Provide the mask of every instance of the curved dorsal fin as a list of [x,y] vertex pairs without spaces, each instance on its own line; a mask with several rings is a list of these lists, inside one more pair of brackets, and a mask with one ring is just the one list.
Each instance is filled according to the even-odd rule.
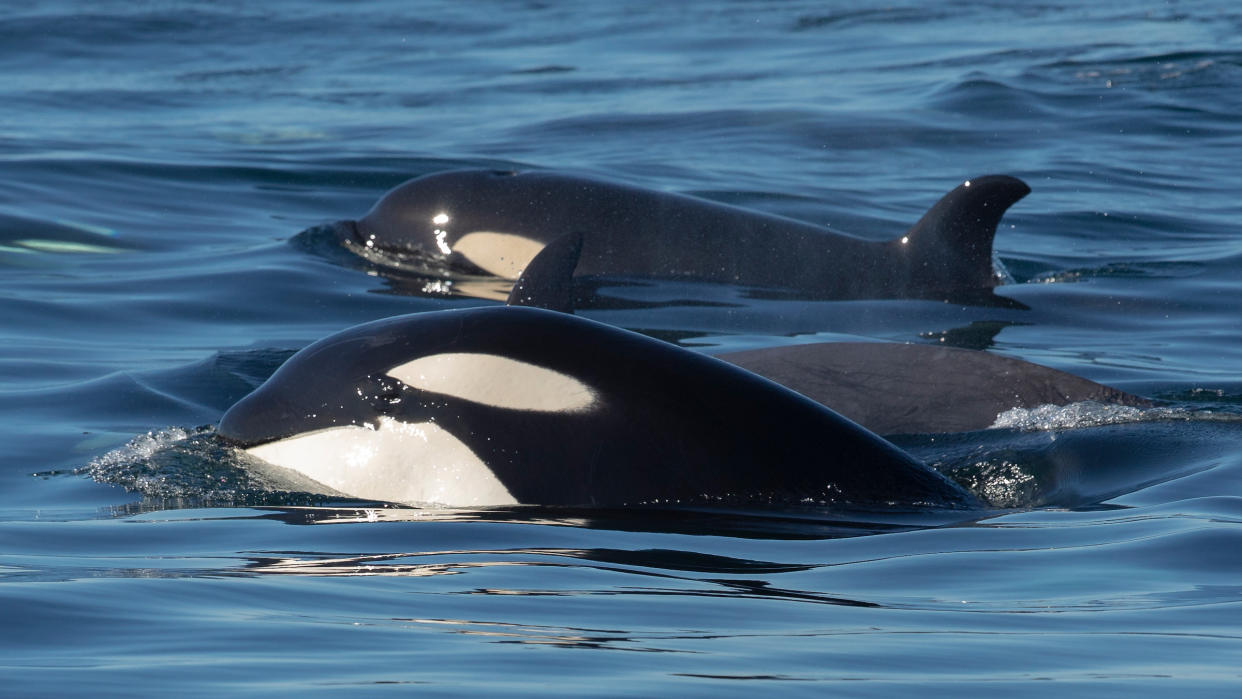
[[579,259],[583,242],[583,233],[572,232],[563,235],[545,246],[528,264],[514,285],[507,301],[507,305],[536,307],[573,314],[574,309],[574,293],[573,274]]
[[908,251],[910,281],[926,288],[939,290],[991,288],[996,285],[992,256],[993,240],[998,223],[1007,209],[1032,191],[1021,179],[1005,175],[989,175],[966,181],[945,195],[903,236],[888,244]]

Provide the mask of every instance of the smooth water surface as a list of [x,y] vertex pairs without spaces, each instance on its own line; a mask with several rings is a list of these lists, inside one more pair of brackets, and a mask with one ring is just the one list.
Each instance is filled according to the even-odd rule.
[[[1242,175],[1242,13],[1231,2],[899,3],[876,7],[814,2],[564,3],[51,2],[0,18],[0,429],[0,681],[7,695],[421,690],[433,695],[745,695],[774,690],[808,695],[1229,696],[1242,685],[1242,313]],[[211,425],[295,349],[346,326],[390,315],[490,303],[402,285],[369,267],[288,242],[303,229],[363,214],[385,190],[415,175],[457,167],[553,168],[716,199],[883,240],[900,233],[960,180],[992,172],[1021,176],[1034,190],[1005,216],[995,247],[1015,282],[999,291],[1027,309],[911,301],[808,301],[710,285],[615,288],[618,298],[703,298],[711,303],[624,304],[583,314],[708,352],[837,339],[943,342],[1031,360],[1167,402],[1167,412],[1112,416],[1091,410],[1010,416],[1006,427],[960,435],[904,436],[899,443],[973,488],[996,508],[971,518],[829,511],[420,510],[274,491],[211,439]]]

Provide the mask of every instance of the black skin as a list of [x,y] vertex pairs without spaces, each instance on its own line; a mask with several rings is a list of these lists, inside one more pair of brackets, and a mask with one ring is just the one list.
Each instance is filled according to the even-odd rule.
[[[464,170],[436,173],[413,179],[388,192],[361,220],[337,222],[335,233],[349,244],[424,256],[430,264],[478,274],[481,270],[456,251],[444,254],[441,242],[452,250],[461,236],[478,231],[502,232],[547,244],[575,230],[585,232],[577,274],[589,277],[630,277],[700,281],[792,290],[811,298],[897,298],[970,299],[996,286],[991,250],[996,227],[1005,211],[1031,190],[1019,179],[1001,174],[979,177],[948,192],[910,230],[886,242],[865,240],[813,224],[693,197],[553,172],[511,172]],[[441,213],[448,222],[433,223]]]
[[[219,423],[218,434],[238,446],[248,447],[336,425],[374,423],[381,414],[411,423],[431,420],[467,444],[520,503],[556,505],[630,505],[648,503],[731,504],[823,502],[892,508],[974,508],[980,505],[973,496],[889,443],[817,403],[733,365],[663,342],[570,315],[529,308],[497,307],[413,314],[364,324],[316,342],[291,358],[259,389],[232,407]],[[599,400],[589,412],[554,413],[504,409],[414,389],[384,375],[388,369],[414,358],[445,352],[476,352],[493,354],[559,371],[595,389]]]
[[817,343],[720,354],[719,358],[773,380],[830,407],[877,434],[946,433],[987,429],[1005,410],[1090,401],[1138,407],[1152,407],[1152,401],[1051,368],[982,351],[930,345],[890,343]]

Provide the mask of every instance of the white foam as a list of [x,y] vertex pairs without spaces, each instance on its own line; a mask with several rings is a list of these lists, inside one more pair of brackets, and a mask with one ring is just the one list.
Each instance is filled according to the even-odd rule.
[[1067,429],[1134,422],[1160,420],[1213,419],[1217,416],[1209,411],[1191,411],[1182,409],[1162,407],[1142,408],[1090,401],[1083,401],[1066,405],[1047,404],[1028,409],[1014,408],[999,414],[990,428],[1005,428],[1029,431]]
[[1025,471],[1021,465],[1005,460],[994,463],[983,461],[977,462],[960,474],[954,474],[954,478],[990,506],[1003,508],[1020,507],[1030,504],[1035,497],[1039,485],[1035,476]]
[[123,446],[112,450],[92,460],[85,468],[93,476],[123,464],[129,464],[139,460],[148,459],[157,452],[169,446],[185,440],[192,435],[191,431],[178,427],[170,427],[163,430],[151,431],[133,438]]
[[200,432],[176,427],[170,427],[136,436],[123,446],[112,450],[92,460],[82,470],[97,482],[116,483],[145,494],[169,497],[180,497],[192,494],[192,488],[188,488],[166,473],[146,467],[157,454],[186,440]]

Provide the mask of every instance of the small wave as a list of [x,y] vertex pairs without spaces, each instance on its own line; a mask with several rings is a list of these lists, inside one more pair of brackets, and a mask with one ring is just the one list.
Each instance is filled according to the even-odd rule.
[[184,469],[163,468],[164,457],[195,436],[210,433],[210,428],[189,429],[178,427],[169,427],[136,436],[123,446],[108,452],[94,459],[80,470],[99,482],[115,484],[147,496],[167,498],[180,498],[205,495],[209,492],[203,485],[186,476]]
[[799,32],[829,28],[838,29],[842,26],[876,24],[884,25],[925,22],[944,17],[942,13],[931,10],[908,8],[869,9],[837,11],[826,14],[812,14],[799,16],[790,31]]
[[1242,416],[1221,413],[1205,410],[1191,410],[1173,407],[1159,407],[1143,408],[1092,401],[1083,401],[1066,405],[1047,404],[1031,408],[1013,408],[999,414],[990,429],[1003,428],[1025,431],[1046,431],[1138,422],[1174,420],[1189,421],[1242,421]]
[[1168,392],[1159,394],[1158,397],[1170,401],[1193,403],[1210,406],[1227,411],[1235,410],[1237,406],[1242,406],[1242,392],[1235,387],[1225,388],[1194,387],[1185,390]]
[[106,476],[121,466],[143,459],[148,459],[158,451],[171,445],[184,441],[197,431],[179,427],[170,427],[165,429],[151,431],[133,438],[125,445],[92,460],[84,469],[87,473],[97,480],[105,480],[99,476]]
[[989,506],[996,508],[1015,508],[1028,507],[1040,500],[1043,494],[1043,487],[1036,475],[1026,470],[1019,464],[1003,459],[996,462],[982,460],[951,472],[952,478]]
[[1185,262],[1115,262],[1092,268],[1080,268],[1052,271],[1035,275],[1030,279],[1030,283],[1070,283],[1099,278],[1187,278],[1202,274],[1204,265],[1199,263]]
[[1230,74],[1239,63],[1239,53],[1224,51],[1201,51],[1131,56],[1107,60],[1081,61],[1077,60],[1059,61],[1048,64],[1043,68],[1068,74],[1078,81],[1105,87],[1136,87],[1155,88],[1168,86],[1181,87],[1193,87],[1230,84]]
[[341,500],[331,490],[291,472],[264,467],[216,438],[212,426],[193,428],[170,427],[136,436],[125,445],[96,458],[79,470],[99,482],[119,485],[146,497],[185,502],[186,506],[269,505],[317,504],[330,500]]
[[990,507],[1003,508],[1060,507],[1095,507],[1112,499],[1217,468],[1235,460],[1242,434],[1238,429],[1242,414],[1195,412],[1181,408],[1164,407],[1143,409],[1096,404],[1059,407],[1050,406],[1009,413],[1030,418],[1024,421],[1006,420],[1013,429],[933,436],[901,444],[937,471],[969,490]]

